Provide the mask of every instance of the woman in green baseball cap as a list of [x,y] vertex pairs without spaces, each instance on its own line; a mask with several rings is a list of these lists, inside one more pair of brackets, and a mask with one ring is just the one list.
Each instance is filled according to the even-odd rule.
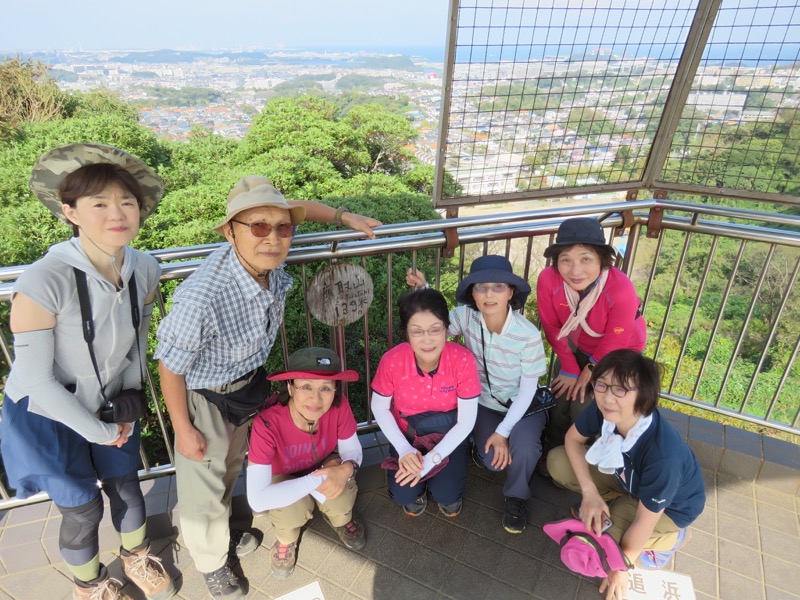
[[354,370],[343,370],[338,355],[329,349],[311,347],[296,351],[289,358],[287,370],[270,374],[269,380],[281,382],[278,393],[255,418],[251,434],[247,475],[247,498],[254,511],[268,511],[277,538],[271,549],[271,566],[273,577],[287,578],[294,569],[301,528],[311,519],[316,504],[347,549],[358,550],[365,545],[365,529],[352,515],[357,493],[355,476],[362,459],[362,449],[356,433],[356,422],[348,401],[343,392],[341,382],[353,382],[359,378]]

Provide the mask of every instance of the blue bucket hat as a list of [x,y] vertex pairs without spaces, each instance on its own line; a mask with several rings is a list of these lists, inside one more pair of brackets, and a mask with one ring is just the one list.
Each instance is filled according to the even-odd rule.
[[523,307],[532,289],[527,281],[513,273],[512,265],[506,257],[495,255],[486,255],[475,260],[470,267],[470,274],[461,281],[456,291],[456,300],[463,305],[468,303],[472,284],[478,283],[506,283],[515,287],[518,292],[512,297],[511,305],[514,310],[518,310]]
[[555,243],[548,247],[543,254],[545,258],[551,258],[556,252],[557,246],[588,245],[602,247],[607,249],[611,252],[612,256],[616,256],[616,251],[611,245],[607,244],[602,224],[597,219],[589,217],[577,217],[564,220],[559,227]]

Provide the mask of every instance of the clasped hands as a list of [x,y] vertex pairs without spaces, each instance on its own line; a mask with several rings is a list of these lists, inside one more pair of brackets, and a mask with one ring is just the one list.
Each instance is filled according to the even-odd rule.
[[104,444],[110,446],[115,446],[121,448],[128,440],[132,432],[132,423],[117,423],[119,435],[114,441]]
[[313,476],[320,476],[324,477],[324,481],[315,490],[322,494],[328,499],[335,499],[343,493],[348,481],[353,473],[353,467],[351,463],[344,464],[340,458],[332,458],[324,463],[322,467],[311,474]]
[[419,451],[413,451],[407,453],[398,459],[399,468],[395,474],[395,479],[398,484],[402,486],[408,485],[412,487],[418,484],[421,479],[424,460],[422,453]]

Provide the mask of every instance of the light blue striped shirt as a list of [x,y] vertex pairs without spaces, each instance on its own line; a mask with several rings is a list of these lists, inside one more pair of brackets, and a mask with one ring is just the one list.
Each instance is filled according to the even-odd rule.
[[[519,392],[519,382],[521,377],[538,378],[546,372],[547,366],[541,334],[537,328],[520,313],[510,310],[501,333],[490,333],[480,312],[463,304],[451,311],[449,334],[453,336],[462,336],[466,347],[473,353],[477,361],[482,390],[479,403],[495,411],[506,412],[506,408],[493,399],[492,395],[504,401],[514,398]],[[484,355],[491,383],[491,394],[490,392],[483,360]],[[481,328],[483,330],[484,348],[481,342]]]
[[290,276],[280,267],[271,271],[269,277],[269,288],[263,288],[244,268],[230,245],[226,243],[207,257],[199,268],[178,287],[173,295],[173,306],[158,328],[158,343],[155,358],[160,359],[169,370],[185,376],[187,389],[196,389],[222,385],[233,381],[265,363],[274,343],[284,315],[286,296],[293,284]]

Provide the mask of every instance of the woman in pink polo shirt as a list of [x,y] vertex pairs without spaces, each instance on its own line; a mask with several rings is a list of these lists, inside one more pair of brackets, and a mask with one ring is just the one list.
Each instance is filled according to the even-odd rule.
[[420,289],[405,294],[399,301],[400,326],[407,340],[391,349],[382,357],[372,384],[372,410],[376,420],[391,444],[396,468],[389,470],[388,484],[390,496],[411,516],[418,516],[426,511],[428,490],[445,516],[454,517],[460,513],[467,474],[468,437],[475,423],[481,389],[476,360],[471,352],[457,343],[448,341],[449,313],[446,301],[439,291],[431,289]]
[[289,358],[287,371],[270,374],[268,379],[284,383],[273,403],[259,413],[253,421],[247,472],[247,497],[253,510],[259,512],[267,510],[277,538],[269,553],[273,577],[285,578],[293,571],[296,559],[296,548],[302,527],[312,518],[315,503],[347,549],[358,550],[365,545],[364,527],[352,516],[357,493],[355,476],[362,459],[362,449],[356,433],[356,422],[347,398],[343,396],[340,381],[354,382],[359,378],[354,370],[342,370],[340,360],[336,353],[328,349],[312,347],[296,351]]
[[551,381],[552,390],[558,395],[558,403],[552,410],[550,421],[545,431],[544,444],[547,450],[563,445],[566,432],[577,417],[588,405],[585,394],[595,364],[610,352],[620,349],[630,349],[640,353],[644,348],[646,339],[646,326],[639,310],[640,303],[635,287],[626,274],[613,265],[616,252],[605,240],[602,225],[595,218],[580,217],[565,220],[559,228],[555,243],[545,250],[544,256],[552,260],[552,266],[541,271],[537,283],[537,305],[543,331],[558,359],[559,374]]

